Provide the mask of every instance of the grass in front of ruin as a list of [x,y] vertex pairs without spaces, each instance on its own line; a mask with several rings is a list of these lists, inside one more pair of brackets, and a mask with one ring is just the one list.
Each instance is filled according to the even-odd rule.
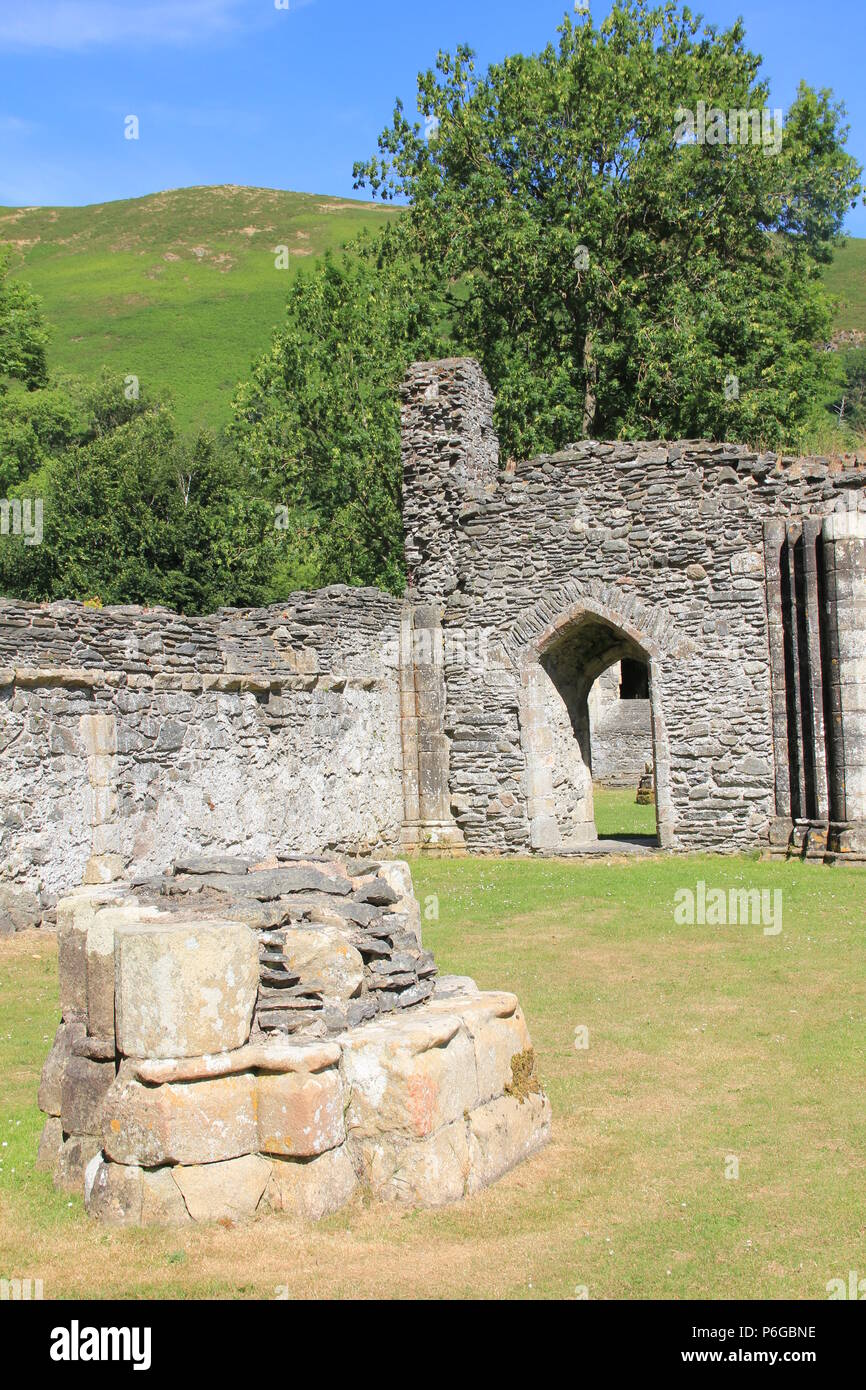
[[594,787],[593,792],[596,832],[601,839],[617,835],[656,835],[656,817],[654,804],[644,805],[636,804],[636,788],[614,788]]
[[[552,860],[426,860],[412,865],[427,936],[443,971],[472,974],[483,988],[514,989],[526,1013],[554,1115],[554,1139],[544,1152],[465,1204],[436,1211],[405,1211],[356,1202],[314,1228],[271,1216],[233,1229],[113,1230],[89,1222],[80,1201],[57,1193],[33,1165],[41,1119],[35,1106],[39,1072],[56,1024],[56,948],[53,937],[32,932],[0,941],[0,1277],[39,1277],[47,1297],[203,1297],[343,1296],[570,1297],[583,1285],[591,1298],[825,1298],[827,1280],[866,1270],[866,879],[858,869],[728,858],[656,856],[574,863]],[[673,917],[674,893],[703,879],[708,886],[782,889],[782,932],[768,937],[759,926],[677,926]],[[589,1048],[575,1048],[575,1028],[588,1028]]]

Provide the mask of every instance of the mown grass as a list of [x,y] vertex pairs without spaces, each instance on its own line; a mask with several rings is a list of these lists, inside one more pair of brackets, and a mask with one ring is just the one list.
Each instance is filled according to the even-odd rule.
[[654,804],[640,805],[636,803],[636,788],[617,788],[593,787],[594,816],[597,833],[601,839],[616,835],[656,835],[656,817]]
[[[56,1194],[32,1165],[40,1122],[34,1103],[39,1070],[56,1022],[55,949],[52,938],[32,933],[0,942],[0,1128],[4,1142],[0,1192],[0,1275],[42,1277],[46,1296],[272,1297],[284,1285],[291,1296],[571,1298],[584,1285],[592,1298],[823,1298],[828,1280],[866,1269],[866,880],[859,870],[730,858],[655,856],[637,861],[427,860],[412,866],[426,919],[425,933],[443,971],[473,974],[482,987],[514,989],[524,1006],[554,1113],[554,1140],[542,1154],[458,1207],[408,1213],[358,1202],[312,1229],[273,1216],[236,1229],[105,1230],[87,1221],[80,1201]],[[760,926],[675,926],[674,893],[701,880],[713,886],[782,889],[783,931],[767,937]],[[588,1028],[589,1048],[575,1048],[576,1028]],[[732,1157],[739,1161],[739,1178],[724,1176]]]
[[[222,186],[173,190],[140,198],[78,208],[0,208],[0,240],[12,244],[18,271],[42,298],[52,333],[48,359],[53,370],[95,378],[105,364],[119,373],[138,375],[143,389],[171,391],[182,428],[219,427],[228,419],[231,396],[238,381],[248,376],[253,360],[268,346],[274,327],[282,321],[288,288],[299,268],[367,228],[376,228],[395,213],[359,202],[275,190]],[[288,270],[275,268],[275,248],[288,247]]]

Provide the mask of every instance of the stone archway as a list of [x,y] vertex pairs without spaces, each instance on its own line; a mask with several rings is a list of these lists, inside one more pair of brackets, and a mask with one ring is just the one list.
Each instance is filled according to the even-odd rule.
[[527,804],[532,849],[566,853],[590,847],[597,839],[593,808],[592,765],[588,696],[596,679],[613,664],[627,659],[645,664],[648,671],[656,797],[657,842],[662,846],[671,844],[669,765],[662,713],[659,674],[661,648],[655,635],[635,625],[633,612],[628,615],[584,595],[557,616],[539,627],[521,653],[521,743],[525,759]]

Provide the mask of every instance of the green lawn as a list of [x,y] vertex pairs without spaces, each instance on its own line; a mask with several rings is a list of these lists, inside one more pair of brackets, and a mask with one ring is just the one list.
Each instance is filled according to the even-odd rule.
[[655,804],[641,805],[636,804],[636,788],[617,789],[593,787],[593,795],[596,829],[600,839],[615,835],[656,835]]
[[[409,1212],[356,1203],[312,1229],[272,1216],[235,1229],[105,1230],[86,1220],[80,1201],[57,1194],[32,1165],[40,1121],[34,1102],[39,1071],[56,1023],[56,951],[52,938],[34,933],[0,941],[0,1140],[0,1276],[42,1277],[47,1298],[72,1295],[270,1297],[283,1284],[294,1295],[568,1298],[584,1285],[592,1298],[823,1298],[828,1280],[866,1269],[866,881],[858,869],[760,862],[756,859],[654,856],[629,862],[568,863],[552,860],[424,860],[412,866],[440,969],[473,974],[481,986],[515,989],[526,1012],[554,1113],[554,1138],[545,1152],[458,1208]],[[783,931],[767,937],[759,926],[676,926],[673,917],[674,893],[702,879],[711,887],[777,887],[783,894]],[[589,1047],[574,1047],[579,1027],[588,1029]]]

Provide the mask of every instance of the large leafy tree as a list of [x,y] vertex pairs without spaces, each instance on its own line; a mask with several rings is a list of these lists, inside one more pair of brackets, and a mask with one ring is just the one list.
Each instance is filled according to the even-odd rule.
[[558,42],[537,55],[508,57],[478,76],[470,49],[439,55],[436,69],[418,78],[418,106],[426,125],[409,121],[398,101],[392,124],[380,137],[378,156],[356,166],[356,184],[386,199],[406,198],[413,253],[452,290],[452,322],[462,347],[479,355],[498,397],[498,425],[507,452],[520,455],[583,436],[707,436],[794,444],[826,391],[828,363],[815,345],[827,335],[830,309],[818,276],[838,239],[846,208],[861,195],[860,170],[845,150],[844,113],[828,93],[801,87],[784,123],[781,142],[684,139],[684,113],[706,108],[762,111],[770,101],[758,58],[746,49],[742,23],[719,32],[676,3],[622,0],[598,27],[589,16],[562,20]]
[[395,227],[376,238],[362,237],[343,254],[326,256],[322,264],[295,284],[289,296],[285,322],[235,398],[230,432],[242,465],[261,492],[281,508],[282,561],[278,573],[282,589],[297,583],[375,584],[399,593],[403,585],[401,503],[399,385],[411,360],[440,354],[443,350],[434,277],[406,252],[402,228]]
[[110,603],[160,604],[189,613],[209,612],[221,605],[257,605],[273,598],[273,574],[277,559],[273,506],[253,495],[236,460],[206,434],[187,442],[178,435],[170,410],[158,400],[129,399],[121,382],[105,377],[86,394],[70,436],[14,489],[33,506],[38,498],[42,507],[42,535],[38,544],[28,544],[22,536],[5,536],[0,547],[0,581],[5,594],[33,600],[67,597]]
[[10,277],[10,253],[7,247],[0,246],[0,395],[5,394],[10,379],[23,382],[28,389],[35,389],[44,385],[47,377],[45,353],[48,335],[43,320],[40,302],[24,284]]

